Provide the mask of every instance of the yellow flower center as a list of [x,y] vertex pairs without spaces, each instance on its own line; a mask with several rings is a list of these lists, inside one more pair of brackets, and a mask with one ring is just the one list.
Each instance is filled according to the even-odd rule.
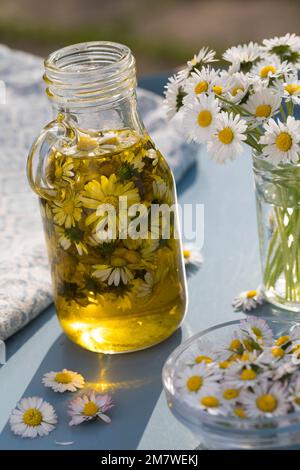
[[194,89],[196,94],[200,94],[207,91],[208,89],[208,83],[206,81],[202,81],[198,83],[195,87],[195,89]]
[[225,389],[223,393],[223,398],[227,400],[229,400],[237,398],[239,395],[239,391],[235,389],[227,388],[229,389]]
[[191,254],[190,250],[186,249],[183,250],[183,255],[185,259],[188,259],[189,258]]
[[31,409],[27,409],[23,415],[23,421],[26,425],[31,426],[33,427],[38,426],[41,424],[43,418],[41,413],[38,409],[34,408],[29,408]]
[[252,327],[252,331],[257,338],[261,338],[262,336],[262,331],[257,327]]
[[263,394],[256,399],[256,404],[259,409],[264,412],[273,412],[277,407],[277,401],[275,397],[273,395],[269,394]]
[[240,359],[242,361],[248,361],[250,358],[249,352],[243,352],[243,353]]
[[244,409],[240,407],[238,407],[234,409],[234,414],[238,417],[242,419],[246,417],[246,414]]
[[248,298],[252,298],[256,296],[257,295],[257,291],[255,290],[249,290],[248,292],[247,290],[246,297]]
[[297,405],[300,405],[300,397],[296,397],[294,400]]
[[232,130],[228,127],[226,127],[224,128],[218,132],[218,137],[220,141],[224,144],[230,144],[234,138],[234,134]]
[[276,67],[272,65],[268,65],[263,67],[260,69],[260,77],[263,78],[267,78],[270,73],[272,74],[276,73]]
[[219,367],[222,369],[228,369],[226,368],[230,367],[231,363],[230,361],[225,361],[227,360],[223,361],[219,363]]
[[200,355],[196,357],[195,361],[197,364],[200,363],[204,362],[204,363],[208,364],[213,362],[213,360],[209,357],[204,355]]
[[88,401],[84,406],[83,413],[85,416],[89,416],[90,417],[95,415],[99,410],[99,408],[96,403],[92,401]]
[[240,340],[238,339],[233,339],[230,344],[229,349],[234,352],[240,349],[242,345],[241,344]]
[[235,96],[239,93],[237,92],[243,92],[244,90],[244,88],[242,87],[235,86],[237,87],[233,87],[231,91],[232,96],[236,97]]
[[287,84],[284,88],[284,90],[288,92],[291,96],[292,95],[295,93],[300,92],[300,85],[294,84]]
[[253,380],[255,379],[257,374],[256,374],[254,370],[250,369],[245,369],[241,372],[240,377],[241,379],[246,381],[249,380]]
[[283,357],[285,353],[283,349],[280,347],[274,347],[272,350],[272,355],[276,358],[281,358]]
[[200,376],[195,376],[197,375],[189,377],[186,383],[187,389],[191,392],[196,392],[200,389],[203,384],[203,378]]
[[289,151],[292,146],[293,141],[289,133],[285,132],[280,132],[276,138],[275,142],[277,147],[280,151],[285,152]]
[[254,348],[253,344],[253,340],[251,339],[245,339],[244,338],[243,343],[245,347],[249,352],[253,352]]
[[58,372],[55,376],[55,380],[57,383],[64,384],[68,384],[72,382],[72,377],[70,373],[66,372]]
[[213,92],[218,95],[221,95],[223,92],[223,87],[221,86],[216,85],[212,87]]
[[200,401],[202,405],[208,408],[213,408],[218,407],[220,403],[218,399],[216,397],[212,396],[204,396]]
[[280,347],[281,346],[285,344],[290,341],[290,336],[288,335],[284,335],[286,336],[282,336],[278,338],[275,344]]
[[198,115],[198,123],[200,127],[207,127],[211,124],[212,120],[212,115],[210,111],[208,110],[202,110]]
[[66,201],[63,207],[64,212],[68,215],[72,215],[73,214],[75,209],[75,205],[73,200],[68,200],[70,201]]
[[261,104],[256,107],[255,116],[258,117],[264,117],[266,118],[270,116],[272,109],[270,105],[266,104]]

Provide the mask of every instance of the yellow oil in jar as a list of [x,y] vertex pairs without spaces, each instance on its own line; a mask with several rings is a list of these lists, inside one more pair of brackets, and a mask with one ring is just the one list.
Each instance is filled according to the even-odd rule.
[[97,211],[100,204],[111,204],[118,213],[120,196],[126,196],[128,207],[138,203],[143,203],[149,212],[153,203],[171,205],[175,203],[174,185],[171,173],[163,157],[155,148],[147,135],[141,136],[129,130],[86,134],[80,133],[74,143],[52,151],[46,170],[47,184],[53,188],[52,197],[40,199],[53,280],[55,303],[59,320],[69,338],[83,347],[96,352],[114,353],[139,350],[160,342],[172,334],[182,321],[186,305],[184,277],[180,244],[174,235],[176,220],[172,220],[171,235],[168,239],[162,238],[158,228],[158,238],[128,238],[112,237],[104,241],[97,238],[97,227],[107,225],[107,219]]

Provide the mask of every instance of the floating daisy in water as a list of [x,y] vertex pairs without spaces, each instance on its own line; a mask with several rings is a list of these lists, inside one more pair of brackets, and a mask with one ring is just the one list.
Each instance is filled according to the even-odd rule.
[[231,384],[233,386],[238,388],[253,387],[264,378],[266,378],[271,375],[271,372],[267,371],[263,373],[259,373],[256,367],[252,367],[248,365],[244,366],[240,363],[234,363],[230,368],[226,369],[225,373],[224,380]]
[[212,390],[207,390],[207,393],[202,395],[198,397],[198,405],[199,409],[206,411],[210,414],[213,415],[227,414],[227,410],[224,404],[222,399],[222,395],[219,390],[211,389]]
[[100,419],[107,423],[111,422],[110,417],[105,413],[115,405],[112,399],[109,395],[102,395],[98,394],[94,391],[87,391],[84,395],[77,397],[70,402],[69,406],[68,413],[71,417],[71,421],[69,422],[69,426],[78,425],[84,422],[93,420]]
[[184,359],[185,364],[192,365],[203,363],[208,364],[212,364],[216,359],[217,355],[212,343],[205,339],[200,339],[192,350],[189,350],[187,354]]
[[62,393],[66,391],[74,392],[79,389],[83,388],[85,382],[83,376],[76,372],[71,371],[66,369],[61,370],[63,371],[54,372],[52,371],[45,374],[42,379],[42,383],[46,386],[44,387],[52,388],[53,391]]
[[260,143],[264,146],[262,151],[266,158],[274,164],[277,165],[281,163],[290,163],[288,162],[296,163],[298,159],[300,136],[300,122],[291,116],[288,116],[286,123],[278,122],[271,118],[269,121],[264,124],[265,134],[260,139]]
[[246,137],[245,133],[247,128],[246,121],[233,113],[221,112],[216,120],[215,129],[210,141],[207,143],[208,153],[219,163],[223,163],[228,160],[232,160],[243,153],[244,149],[242,144]]
[[232,304],[234,311],[243,311],[245,312],[250,311],[256,308],[264,303],[264,298],[262,293],[260,289],[259,288],[255,290],[244,291],[234,298]]
[[13,433],[22,437],[33,438],[47,435],[54,429],[57,422],[57,417],[53,406],[46,402],[42,398],[36,397],[27,397],[29,398],[24,398],[18,403],[16,408],[12,412],[9,419],[10,426]]
[[271,329],[265,320],[254,316],[249,316],[246,320],[242,320],[240,324],[241,330],[247,335],[251,337],[259,344],[265,346],[270,346],[273,340],[273,333]]
[[286,414],[290,407],[288,400],[288,395],[286,387],[279,383],[279,382],[271,384],[266,381],[262,381],[253,388],[253,392],[249,390],[244,392],[241,398],[241,402],[245,408],[247,415],[251,418],[280,416]]
[[216,118],[220,109],[219,101],[212,95],[209,96],[202,94],[199,98],[185,105],[184,120],[184,126],[186,134],[189,140],[192,140],[201,143],[206,141],[212,136],[216,122]]

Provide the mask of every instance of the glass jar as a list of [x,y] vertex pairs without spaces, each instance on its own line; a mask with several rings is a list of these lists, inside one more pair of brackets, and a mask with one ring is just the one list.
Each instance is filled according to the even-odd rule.
[[135,60],[127,46],[106,42],[92,42],[70,46],[53,53],[46,59],[44,77],[47,87],[46,92],[54,109],[54,120],[44,128],[32,147],[28,160],[28,176],[32,189],[38,194],[51,267],[55,306],[61,325],[68,337],[76,343],[94,352],[117,353],[143,349],[162,341],[173,333],[182,322],[186,309],[186,286],[181,244],[178,236],[175,186],[171,172],[164,158],[156,148],[145,130],[137,109]]
[[255,179],[258,226],[264,292],[267,299],[273,304],[282,308],[296,312],[300,312],[300,165],[290,164],[279,166],[275,166],[259,155],[253,155],[253,166]]

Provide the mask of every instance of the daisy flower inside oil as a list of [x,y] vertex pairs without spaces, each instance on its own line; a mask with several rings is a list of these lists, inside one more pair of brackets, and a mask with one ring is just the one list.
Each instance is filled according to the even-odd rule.
[[58,392],[62,393],[67,391],[74,392],[79,389],[83,389],[85,382],[83,376],[76,372],[65,369],[57,372],[52,371],[45,374],[42,379],[42,383],[47,387],[52,389],[54,392]]
[[229,416],[244,422],[249,418],[260,419],[266,419],[282,416],[300,410],[300,378],[299,367],[295,358],[300,359],[300,325],[292,326],[288,331],[281,331],[281,336],[276,336],[266,320],[253,316],[249,316],[245,320],[241,320],[238,326],[232,330],[227,339],[214,343],[204,337],[192,342],[178,361],[174,371],[174,391],[177,396],[187,407],[191,407],[194,413],[207,413],[211,415]]
[[57,417],[53,406],[48,403],[41,398],[37,397],[27,397],[29,398],[24,398],[18,403],[16,408],[12,411],[9,419],[10,427],[13,433],[24,438],[33,438],[45,436],[55,429],[55,425],[57,422]]

